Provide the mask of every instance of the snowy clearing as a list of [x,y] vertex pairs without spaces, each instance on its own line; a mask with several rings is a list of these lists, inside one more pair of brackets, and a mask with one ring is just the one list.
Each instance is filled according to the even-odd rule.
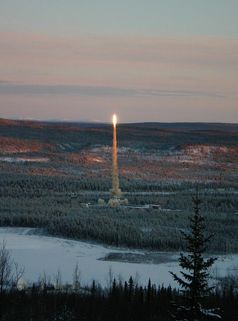
[[[16,262],[25,267],[24,279],[27,281],[36,281],[44,272],[53,279],[59,268],[63,277],[63,282],[72,282],[72,275],[75,266],[78,262],[81,273],[82,283],[87,284],[95,280],[105,286],[109,284],[109,269],[111,268],[114,276],[123,280],[127,280],[131,276],[135,277],[140,284],[147,285],[149,277],[153,283],[168,286],[169,284],[173,287],[177,287],[168,271],[179,272],[179,267],[177,261],[178,253],[170,254],[161,252],[156,254],[161,254],[163,257],[162,263],[153,264],[149,263],[134,263],[102,260],[112,252],[121,254],[130,253],[144,255],[145,251],[108,247],[102,245],[92,244],[87,242],[68,240],[68,239],[39,235],[37,229],[25,228],[0,228],[0,243],[5,239],[7,247],[10,251],[12,256]],[[212,271],[215,276],[224,276],[233,273],[238,272],[238,254],[220,256],[215,264]],[[167,255],[167,261],[164,259]]]
[[35,162],[40,163],[44,163],[49,162],[49,158],[45,157],[0,157],[0,161],[2,162],[15,163],[33,163]]

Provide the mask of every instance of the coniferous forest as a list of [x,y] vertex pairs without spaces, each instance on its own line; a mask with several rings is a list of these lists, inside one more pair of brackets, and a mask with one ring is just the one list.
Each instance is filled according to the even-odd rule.
[[[123,125],[119,130],[120,143],[118,153],[120,185],[128,204],[114,208],[107,205],[110,196],[111,180],[111,151],[110,147],[111,133],[107,125],[93,126],[93,125],[37,123],[31,122],[8,124],[4,122],[1,126],[0,161],[0,227],[37,227],[36,233],[129,248],[143,249],[147,251],[186,251],[193,249],[192,257],[180,257],[181,270],[188,279],[183,280],[179,276],[174,275],[183,291],[148,282],[147,286],[143,286],[132,276],[129,280],[111,279],[106,287],[94,282],[85,286],[77,280],[77,272],[73,284],[61,283],[59,279],[56,284],[49,281],[46,274],[43,279],[29,283],[19,290],[17,284],[22,272],[21,267],[15,266],[16,275],[10,277],[9,270],[0,268],[0,283],[2,284],[0,296],[1,320],[67,321],[82,320],[132,320],[139,321],[162,320],[211,320],[238,321],[238,279],[235,273],[216,280],[215,288],[208,289],[204,288],[210,278],[208,261],[200,261],[202,256],[198,256],[198,270],[193,270],[195,264],[192,258],[197,256],[197,249],[204,250],[206,255],[238,253],[237,179],[237,135],[236,128],[220,125],[203,128],[201,124],[194,129],[186,126],[182,129],[166,127],[156,124]],[[200,231],[213,236],[204,248],[201,244],[189,248],[187,242],[191,238],[189,233],[193,227],[188,225],[193,211],[201,213],[205,222]],[[200,200],[199,210],[194,208],[193,198],[198,192]],[[199,275],[201,279],[194,278],[187,274],[186,267]],[[4,256],[0,256],[0,262],[4,260]],[[198,311],[204,312],[198,316]]]
[[[93,321],[110,320],[141,321],[150,321],[154,320],[163,321],[169,321],[174,320],[173,316],[176,311],[176,306],[180,304],[184,301],[183,295],[176,290],[169,288],[157,287],[148,283],[148,287],[141,287],[133,283],[133,278],[123,284],[113,281],[111,288],[105,290],[98,285],[93,284],[87,288],[81,289],[80,293],[64,290],[58,291],[54,291],[46,286],[41,289],[33,285],[32,287],[24,291],[11,291],[0,295],[1,320],[8,321],[25,321],[29,320],[40,321],[73,321],[80,320]],[[212,306],[222,317],[222,321],[237,321],[238,313],[238,302],[237,285],[232,282],[228,287],[225,283],[218,288],[206,298],[206,303],[208,307]],[[198,320],[215,320],[217,319],[209,316]]]

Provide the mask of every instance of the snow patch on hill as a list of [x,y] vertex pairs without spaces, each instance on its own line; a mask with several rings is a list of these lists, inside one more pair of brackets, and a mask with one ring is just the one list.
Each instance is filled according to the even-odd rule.
[[0,161],[2,162],[15,163],[31,163],[35,162],[40,163],[44,163],[49,162],[49,158],[45,157],[0,157]]

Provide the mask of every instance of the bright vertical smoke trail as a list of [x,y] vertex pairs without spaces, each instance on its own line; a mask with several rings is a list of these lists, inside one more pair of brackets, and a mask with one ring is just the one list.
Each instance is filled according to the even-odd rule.
[[112,179],[112,196],[115,197],[120,197],[121,193],[119,186],[118,170],[117,153],[117,117],[114,113],[113,118],[113,140],[112,159],[112,163],[113,168]]

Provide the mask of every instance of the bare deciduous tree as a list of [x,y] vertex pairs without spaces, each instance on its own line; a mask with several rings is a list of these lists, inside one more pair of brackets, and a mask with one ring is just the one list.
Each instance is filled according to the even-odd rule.
[[0,247],[0,294],[2,294],[4,290],[5,289],[15,285],[17,286],[18,282],[23,275],[24,273],[24,268],[19,267],[18,263],[14,262],[14,261],[11,257],[10,252],[7,250],[5,241],[3,241]]
[[12,262],[9,251],[6,248],[6,243],[4,240],[0,249],[0,293],[2,293],[5,287],[6,287],[10,284],[11,280],[11,272]]
[[80,285],[81,271],[80,273],[78,262],[75,266],[75,268],[73,274],[73,287],[75,291],[79,291],[80,289]]
[[25,270],[24,267],[20,267],[19,264],[13,261],[13,269],[12,280],[12,284],[15,284],[17,286],[24,273]]
[[56,290],[60,290],[62,286],[62,275],[60,269],[58,268],[57,272],[54,278],[55,286]]

